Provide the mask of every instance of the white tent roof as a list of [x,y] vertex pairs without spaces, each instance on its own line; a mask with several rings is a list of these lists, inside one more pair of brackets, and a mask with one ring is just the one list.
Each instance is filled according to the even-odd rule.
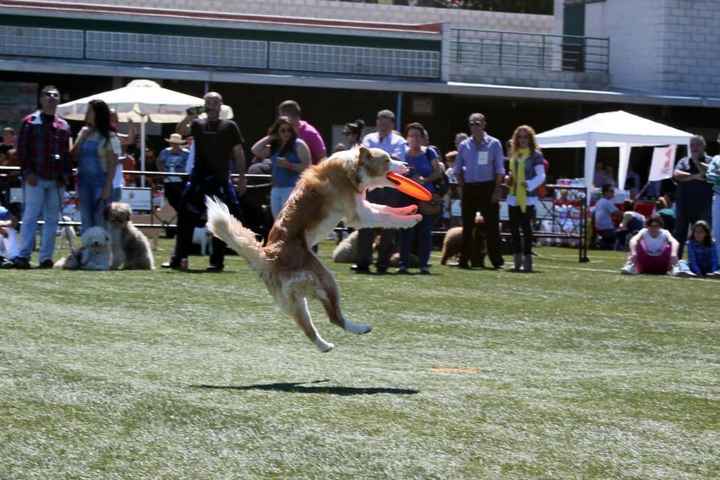
[[614,147],[619,149],[618,187],[623,189],[627,175],[631,148],[643,146],[688,145],[693,134],[622,111],[614,111],[596,114],[572,123],[538,134],[536,138],[539,146],[544,149],[557,148],[585,148],[584,170],[586,187],[592,187],[595,170],[597,147]]
[[588,142],[593,141],[597,147],[619,147],[624,145],[635,146],[651,146],[675,144],[687,144],[692,134],[624,111],[615,111],[596,114],[572,123],[538,134],[537,139],[541,148],[583,148],[587,146]]
[[[137,122],[141,122],[143,114],[149,116],[149,121],[157,123],[176,123],[183,119],[188,108],[204,105],[204,99],[163,88],[156,82],[148,80],[133,80],[125,87],[93,95],[60,105],[58,107],[57,113],[66,119],[75,120],[83,120],[86,112],[88,103],[94,99],[100,99],[104,101],[112,108],[116,108],[120,122],[125,122],[131,119]],[[229,119],[233,117],[232,109],[224,104],[221,113],[222,118]]]

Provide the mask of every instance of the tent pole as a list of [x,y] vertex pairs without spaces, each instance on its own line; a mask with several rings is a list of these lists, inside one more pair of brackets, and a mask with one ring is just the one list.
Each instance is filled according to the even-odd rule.
[[[141,152],[140,158],[141,162],[141,170],[145,172],[146,162],[146,115],[141,115],[141,144],[140,146]],[[145,187],[145,176],[144,173],[141,177],[141,187]]]
[[590,205],[591,191],[593,185],[596,162],[597,148],[597,143],[593,138],[586,141],[584,164],[585,164],[585,185],[588,190],[588,194],[586,196],[586,202],[588,206]]
[[627,173],[629,168],[629,161],[631,152],[631,148],[630,144],[624,143],[619,148],[618,189],[624,192],[627,177]]

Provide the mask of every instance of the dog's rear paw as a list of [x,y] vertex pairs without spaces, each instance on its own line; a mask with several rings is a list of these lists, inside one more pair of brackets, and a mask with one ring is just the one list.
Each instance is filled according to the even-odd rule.
[[315,343],[317,347],[320,351],[322,353],[326,353],[332,350],[335,346],[333,343],[327,342],[321,338],[319,336],[315,341]]
[[346,320],[345,325],[345,330],[357,334],[364,334],[368,333],[372,331],[372,326],[367,324],[357,324]]

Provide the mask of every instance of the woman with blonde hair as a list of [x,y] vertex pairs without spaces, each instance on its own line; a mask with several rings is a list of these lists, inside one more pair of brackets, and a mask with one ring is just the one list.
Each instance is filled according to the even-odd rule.
[[532,272],[532,249],[533,235],[531,223],[535,215],[535,209],[539,203],[537,190],[545,181],[546,176],[543,156],[537,146],[534,129],[526,125],[521,125],[515,129],[512,138],[509,159],[509,175],[505,178],[509,188],[507,201],[512,235],[512,246],[515,271]]

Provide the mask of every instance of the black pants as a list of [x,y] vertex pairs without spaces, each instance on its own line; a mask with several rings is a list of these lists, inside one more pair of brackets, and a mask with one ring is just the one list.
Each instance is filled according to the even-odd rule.
[[524,214],[519,206],[511,206],[509,209],[509,216],[512,238],[512,248],[513,254],[523,253],[525,255],[530,255],[532,252],[533,236],[532,223],[535,213],[534,206],[527,206]]
[[183,193],[185,188],[185,182],[168,182],[164,184],[164,194],[165,198],[175,211],[178,212],[180,211]]
[[[398,232],[394,229],[380,229],[380,241],[378,249],[377,262],[377,268],[382,269],[387,269],[389,265],[389,261],[395,247]],[[358,232],[358,267],[363,268],[368,268],[372,262],[372,256],[373,252],[372,247],[375,234],[375,229],[360,229]]]
[[711,209],[712,203],[709,201],[707,206],[689,205],[678,204],[676,210],[676,216],[675,229],[673,235],[679,243],[678,258],[682,258],[683,254],[684,246],[689,234],[689,227],[698,221],[703,220],[710,224],[711,222]]
[[[377,268],[382,269],[388,269],[390,258],[395,248],[398,235],[398,229],[380,229],[380,241],[377,258]],[[372,262],[373,252],[372,246],[375,235],[375,229],[369,228],[358,230],[358,267],[364,269],[369,267]],[[390,188],[374,189],[367,193],[367,200],[373,203],[394,206],[400,206],[398,203],[398,197],[394,194],[394,190]]]
[[462,188],[462,202],[463,240],[463,250],[460,257],[460,264],[466,264],[471,257],[476,259],[477,255],[473,255],[473,251],[481,248],[472,233],[475,225],[476,212],[480,211],[486,227],[486,239],[488,256],[493,266],[498,267],[504,263],[499,247],[499,205],[492,202],[492,197],[495,187],[495,181],[475,183],[465,183]]
[[[211,197],[215,196],[222,200],[228,207],[232,215],[238,218],[242,218],[236,194],[234,188],[230,183],[209,178],[188,184],[182,196],[178,212],[177,231],[175,250],[171,263],[178,264],[183,258],[187,258],[191,250],[193,233],[195,228],[204,226],[207,221],[206,209],[204,201],[206,195]],[[213,252],[210,258],[210,265],[217,267],[223,267],[226,247],[225,243],[213,236],[212,241]]]

